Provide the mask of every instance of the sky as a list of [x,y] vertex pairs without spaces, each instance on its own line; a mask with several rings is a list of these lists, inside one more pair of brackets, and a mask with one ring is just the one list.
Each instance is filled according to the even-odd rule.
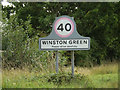
[[12,4],[7,2],[7,0],[4,0],[1,2],[3,6],[7,6],[7,5],[11,6]]

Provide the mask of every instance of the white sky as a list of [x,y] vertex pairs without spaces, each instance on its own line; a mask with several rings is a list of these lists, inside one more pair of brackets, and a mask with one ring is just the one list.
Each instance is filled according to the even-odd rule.
[[1,2],[3,6],[7,6],[7,5],[11,6],[12,4],[7,2],[7,0],[4,0]]

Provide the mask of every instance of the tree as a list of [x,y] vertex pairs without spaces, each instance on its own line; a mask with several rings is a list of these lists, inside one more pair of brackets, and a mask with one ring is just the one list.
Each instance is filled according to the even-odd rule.
[[[76,63],[83,60],[87,60],[91,62],[96,62],[99,64],[100,64],[102,60],[106,60],[119,59],[120,49],[119,51],[120,46],[119,45],[120,41],[119,36],[119,28],[120,20],[119,22],[120,16],[120,2],[116,3],[113,2],[109,3],[88,3],[84,2],[76,3],[78,2],[70,3],[54,3],[46,2],[42,3],[40,2],[34,3],[36,2],[29,3],[31,2],[26,2],[22,3],[14,2],[15,7],[7,7],[3,8],[3,14],[6,14],[6,18],[8,18],[12,16],[9,14],[15,12],[15,16],[17,17],[17,23],[18,21],[19,25],[23,25],[23,29],[27,27],[21,23],[21,19],[24,23],[27,19],[27,17],[31,17],[31,24],[33,29],[27,31],[29,38],[32,38],[36,36],[41,37],[46,36],[50,33],[52,29],[52,25],[56,17],[63,15],[67,15],[73,17],[76,23],[78,32],[83,36],[90,37],[91,39],[91,47],[90,51],[78,51],[75,53],[77,57],[76,58]],[[25,31],[27,30],[26,28]]]

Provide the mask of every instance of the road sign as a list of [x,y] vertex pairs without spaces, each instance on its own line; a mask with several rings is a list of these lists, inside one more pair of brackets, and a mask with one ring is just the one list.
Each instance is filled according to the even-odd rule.
[[72,64],[72,76],[74,76],[74,50],[89,50],[90,48],[90,38],[88,37],[84,37],[80,35],[79,34],[76,29],[76,25],[74,19],[72,17],[66,16],[65,15],[63,16],[57,17],[53,24],[52,33],[51,31],[50,35],[44,38],[40,38],[39,41],[39,49],[42,50],[55,50],[57,51],[56,54],[56,73],[58,73],[58,54],[58,50],[72,50],[71,60]]
[[72,20],[66,17],[62,17],[60,18],[56,21],[54,25],[54,29],[57,35],[61,37],[67,37],[71,35],[74,30],[74,24]]
[[49,36],[48,36],[44,38],[40,38],[39,41],[39,49],[42,50],[89,50],[90,48],[90,38],[88,37],[84,37],[80,35],[79,34],[76,29],[76,25],[74,20],[73,17],[65,16],[66,15],[58,17],[57,17],[54,22],[53,25],[52,31]]
[[52,40],[48,39],[44,39],[46,40],[41,40],[40,45],[41,46],[40,49],[43,50],[41,49],[45,50],[46,48],[46,50],[51,49],[52,50],[53,49],[64,50],[64,49],[68,50],[72,50],[75,49],[73,50],[78,49],[84,49],[84,50],[89,48],[89,41],[88,43],[89,39],[67,39],[61,40],[59,39],[55,40],[57,39]]

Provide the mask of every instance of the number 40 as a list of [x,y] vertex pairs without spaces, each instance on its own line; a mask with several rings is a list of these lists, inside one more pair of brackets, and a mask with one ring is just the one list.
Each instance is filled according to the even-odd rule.
[[[65,26],[65,30],[68,31],[72,30],[71,29],[71,24],[69,23],[68,22]],[[59,30],[63,31],[64,30],[63,23],[62,23],[58,26],[57,30]],[[66,27],[70,26],[69,27],[69,28]]]

